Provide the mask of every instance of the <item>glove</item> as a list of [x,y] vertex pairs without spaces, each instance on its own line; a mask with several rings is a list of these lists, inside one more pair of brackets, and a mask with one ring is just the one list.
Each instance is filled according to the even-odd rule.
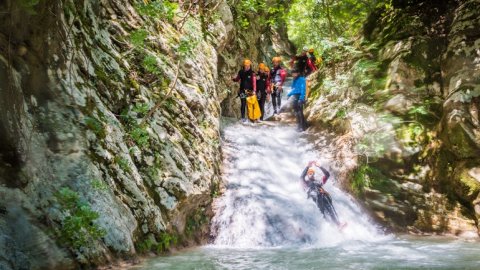
[[310,167],[317,162],[315,161],[309,161],[308,166],[309,167]]

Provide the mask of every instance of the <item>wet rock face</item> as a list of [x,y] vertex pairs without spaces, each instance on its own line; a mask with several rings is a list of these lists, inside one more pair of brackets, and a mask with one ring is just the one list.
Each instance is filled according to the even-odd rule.
[[[338,134],[333,144],[340,153],[337,169],[346,180],[345,187],[354,189],[363,184],[367,187],[358,193],[365,205],[376,219],[394,230],[426,233],[477,234],[480,183],[476,177],[480,159],[480,127],[479,123],[480,89],[479,59],[480,3],[475,0],[458,1],[407,1],[392,3],[396,7],[385,17],[375,13],[370,17],[378,23],[373,28],[371,24],[365,26],[365,37],[379,48],[368,52],[364,59],[386,68],[377,71],[375,79],[384,81],[378,90],[370,94],[364,94],[373,89],[364,89],[348,81],[356,80],[352,71],[345,70],[346,79],[337,79],[332,83],[338,87],[327,92],[320,86],[313,85],[322,94],[309,106],[310,120],[320,126],[329,128]],[[376,109],[366,105],[367,101],[375,103]],[[368,183],[360,183],[363,178],[371,179]]]
[[442,69],[445,75],[445,95],[446,99],[443,106],[444,112],[442,134],[444,139],[447,143],[447,147],[460,159],[477,158],[480,156],[480,125],[478,121],[479,117],[480,99],[480,49],[479,51],[480,40],[478,36],[480,33],[480,22],[479,13],[480,3],[477,1],[463,1],[455,12],[449,38],[450,41],[446,51],[443,56],[444,59]]
[[[141,7],[150,1],[42,1],[30,4],[11,0],[0,3],[0,23],[0,205],[2,220],[0,224],[0,252],[18,252],[17,260],[24,260],[43,269],[73,268],[77,264],[102,264],[119,256],[130,256],[144,249],[166,249],[173,244],[185,245],[203,241],[207,232],[212,196],[218,187],[221,162],[219,119],[222,114],[221,103],[228,98],[235,87],[229,81],[241,61],[238,51],[240,45],[251,44],[250,37],[238,36],[231,8],[225,1],[174,7],[174,11],[182,15],[168,19],[166,13],[142,11]],[[81,218],[91,211],[99,215],[93,221],[94,227],[106,231],[101,237],[92,237],[85,246],[72,247],[74,234],[66,236],[67,240],[54,241],[67,233],[62,229],[70,216]],[[38,244],[26,246],[15,236],[22,234],[8,222],[16,207],[21,209],[22,222]],[[62,205],[61,191],[72,191],[78,199],[70,209]],[[15,269],[24,262],[8,260],[12,254],[1,254],[0,265]],[[146,120],[147,113],[161,100],[161,106]],[[253,45],[251,51],[253,58],[261,55]],[[82,205],[84,212],[79,212],[75,204]],[[175,91],[168,90],[176,79]]]

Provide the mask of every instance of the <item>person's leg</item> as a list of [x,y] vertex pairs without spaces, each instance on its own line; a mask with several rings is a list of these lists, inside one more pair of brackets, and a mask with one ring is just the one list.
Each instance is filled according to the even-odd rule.
[[316,200],[317,206],[321,212],[324,218],[326,218],[325,211],[325,205],[323,199],[323,197],[321,193],[318,193],[316,197]]
[[283,88],[281,90],[280,88],[277,92],[277,97],[278,111],[280,111],[281,107],[281,99]]
[[259,104],[261,112],[261,118],[259,119],[263,120],[264,118],[265,108],[266,94],[262,94],[262,95],[259,101]]
[[302,120],[300,114],[302,113],[301,110],[301,106],[299,102],[299,97],[297,96],[292,96],[293,100],[292,102],[294,111],[296,117],[297,125],[297,129],[301,130],[300,129],[302,128],[301,123]]
[[304,104],[298,104],[298,117],[299,129],[304,130],[302,131],[306,130],[306,123],[303,110],[304,106]]
[[324,193],[324,202],[326,207],[325,207],[331,219],[335,224],[340,225],[337,214],[333,206],[332,200],[329,194],[328,193]]
[[274,109],[274,113],[277,113],[277,89],[275,86],[274,88],[271,95],[273,107]]
[[246,107],[246,98],[240,98],[241,102],[241,116],[242,120],[245,119]]

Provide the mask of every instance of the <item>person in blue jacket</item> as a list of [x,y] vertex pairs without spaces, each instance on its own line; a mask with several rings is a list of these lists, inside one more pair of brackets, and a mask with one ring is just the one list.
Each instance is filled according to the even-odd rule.
[[297,131],[303,131],[306,129],[306,125],[305,118],[303,112],[303,108],[305,104],[306,100],[306,80],[304,76],[300,76],[300,72],[297,70],[292,70],[293,81],[291,87],[292,88],[288,95],[289,99],[291,97],[293,98],[292,102],[296,117],[297,121]]

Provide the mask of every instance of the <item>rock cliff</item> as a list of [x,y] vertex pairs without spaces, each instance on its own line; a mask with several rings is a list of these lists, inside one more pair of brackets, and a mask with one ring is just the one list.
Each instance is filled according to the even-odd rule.
[[337,65],[343,70],[332,76],[327,66],[313,78],[313,100],[310,104],[310,121],[323,130],[327,127],[332,133],[332,147],[337,154],[335,167],[345,186],[353,191],[371,212],[373,217],[394,230],[416,233],[432,233],[476,236],[479,228],[480,156],[480,141],[479,110],[480,103],[479,58],[480,1],[472,0],[456,1],[394,1],[390,9],[380,9],[371,14],[364,27],[364,37],[361,47],[364,51]]
[[220,115],[234,115],[236,86],[230,82],[244,56],[259,61],[273,51],[274,30],[264,26],[261,32],[253,31],[259,27],[254,21],[245,30],[236,23],[235,7],[224,1],[136,1],[130,0],[64,1],[6,0],[0,4],[0,158],[0,269],[69,269],[84,265],[101,265],[119,257],[128,258],[140,252],[165,251],[172,247],[204,242],[207,238],[211,199],[218,195],[221,174]]

